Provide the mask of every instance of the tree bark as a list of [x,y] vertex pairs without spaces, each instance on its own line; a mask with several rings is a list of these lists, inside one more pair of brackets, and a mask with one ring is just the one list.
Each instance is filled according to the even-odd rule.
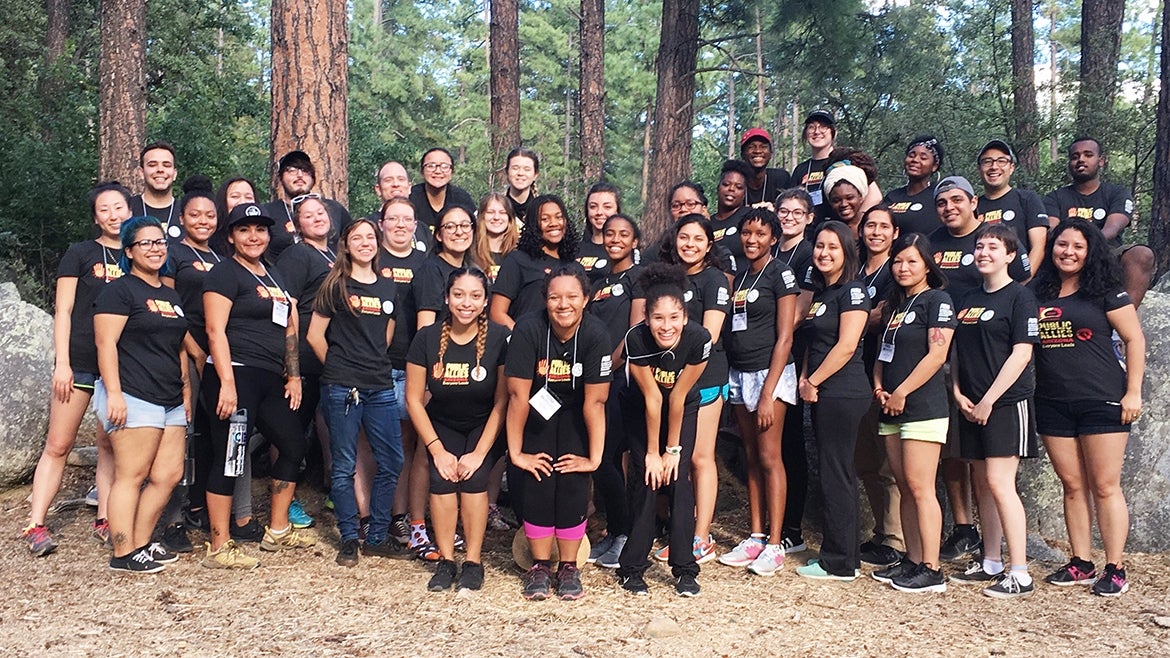
[[1117,69],[1120,52],[1120,40],[1125,0],[1083,0],[1082,7],[1080,69],[1080,86],[1077,111],[1077,134],[1103,139],[1110,126],[1117,83]]
[[663,0],[660,47],[656,58],[657,87],[652,132],[648,192],[642,232],[651,240],[657,240],[672,223],[667,195],[671,186],[689,176],[691,172],[690,160],[692,143],[696,59],[698,50],[698,0]]
[[[315,167],[317,191],[344,204],[348,205],[348,20],[346,0],[273,0],[271,7],[272,93],[271,127],[272,162],[291,150],[302,150],[310,156]],[[270,181],[274,195],[280,187],[274,164]]]
[[145,144],[145,33],[146,11],[145,0],[102,0],[100,10],[99,116],[98,147],[98,180],[117,180],[130,187],[140,187],[136,170],[139,150]]
[[1164,3],[1161,23],[1160,86],[1156,115],[1155,158],[1153,172],[1153,188],[1148,243],[1156,257],[1156,277],[1170,270],[1170,3]]
[[518,0],[490,0],[489,44],[491,144],[493,153],[493,162],[501,168],[505,166],[504,157],[509,150],[521,145],[519,79],[518,31],[519,18]]
[[601,179],[604,173],[605,151],[604,65],[605,27],[605,0],[581,0],[579,83],[579,104],[581,135],[581,163],[583,180],[588,183]]
[[47,18],[45,44],[45,56],[44,60],[46,65],[52,65],[64,52],[65,44],[69,29],[69,0],[46,0],[45,5]]
[[1036,132],[1037,108],[1034,68],[1033,0],[1011,0],[1011,33],[1012,55],[1014,140],[1020,163],[1028,175],[1034,177],[1039,173],[1039,150]]

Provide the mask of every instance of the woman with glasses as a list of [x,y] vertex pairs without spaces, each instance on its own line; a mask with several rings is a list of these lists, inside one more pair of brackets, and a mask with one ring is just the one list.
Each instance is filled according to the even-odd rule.
[[451,183],[454,171],[453,158],[447,149],[440,147],[434,147],[425,152],[419,165],[424,181],[411,187],[409,198],[414,205],[416,219],[435,232],[441,213],[453,207],[463,208],[469,216],[475,212],[475,203],[471,196],[463,189]]
[[569,221],[563,200],[555,195],[542,195],[532,199],[531,208],[534,216],[525,224],[516,250],[506,256],[495,281],[490,309],[490,319],[511,329],[519,318],[525,313],[543,308],[542,287],[546,274],[558,265],[573,262],[577,254],[578,238],[574,225]]

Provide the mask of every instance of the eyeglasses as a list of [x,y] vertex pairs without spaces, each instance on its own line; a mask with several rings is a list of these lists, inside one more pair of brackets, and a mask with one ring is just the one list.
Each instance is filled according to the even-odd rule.
[[132,244],[141,248],[144,250],[150,250],[151,247],[165,248],[169,242],[164,237],[159,239],[145,239],[134,242]]
[[781,208],[776,211],[776,215],[780,218],[785,218],[790,216],[795,219],[802,219],[809,214],[806,210]]
[[295,206],[307,200],[311,199],[315,199],[319,200],[323,198],[321,194],[317,193],[306,193],[294,197],[290,200],[291,205]]
[[388,216],[383,219],[384,222],[392,224],[408,224],[414,222],[415,218],[412,216],[395,216],[391,215],[393,216]]
[[1012,159],[1008,157],[999,156],[1001,157],[992,157],[980,158],[977,163],[982,167],[989,167],[993,165],[1004,167],[1012,163]]
[[430,172],[438,171],[439,172],[448,172],[453,170],[453,165],[449,163],[436,163],[432,162],[430,163],[426,163],[422,165],[423,170]]
[[688,201],[672,202],[670,206],[672,210],[679,210],[683,209],[690,210],[694,210],[703,206],[703,202],[698,200],[686,200]]
[[469,232],[473,229],[473,224],[469,222],[464,222],[460,223],[454,223],[444,224],[440,227],[443,231],[448,233]]

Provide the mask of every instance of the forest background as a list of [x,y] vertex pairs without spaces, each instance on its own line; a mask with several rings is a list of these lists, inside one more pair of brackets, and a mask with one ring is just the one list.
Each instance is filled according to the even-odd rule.
[[[563,194],[579,222],[584,188],[601,176],[622,188],[625,210],[652,226],[665,225],[665,186],[689,174],[713,192],[721,161],[738,153],[738,136],[749,127],[766,126],[777,144],[774,166],[789,168],[807,156],[799,142],[803,117],[810,109],[827,108],[839,117],[837,144],[861,147],[877,157],[883,190],[903,185],[902,156],[908,139],[923,132],[937,135],[949,154],[942,170],[978,180],[974,159],[979,146],[994,136],[1012,142],[1022,159],[1013,184],[1045,192],[1067,182],[1064,152],[1074,135],[1094,134],[1108,149],[1107,179],[1133,189],[1138,204],[1132,235],[1156,248],[1162,272],[1170,262],[1170,94],[1166,93],[1168,14],[1158,0],[898,0],[823,0],[607,2],[603,0],[452,0],[444,3],[391,0],[219,0],[192,3],[175,0],[0,0],[0,276],[16,282],[25,298],[48,308],[57,263],[67,244],[92,235],[86,192],[100,178],[117,177],[139,192],[136,153],[144,142],[163,139],[176,145],[179,180],[199,172],[218,182],[234,174],[250,177],[265,195],[271,192],[272,161],[295,143],[296,122],[315,115],[301,97],[326,90],[342,94],[341,121],[316,138],[326,165],[317,183],[360,216],[375,209],[374,172],[386,159],[404,162],[417,183],[419,156],[430,146],[443,146],[455,153],[455,183],[477,196],[501,186],[502,151],[516,139],[541,154],[540,190]],[[140,100],[108,92],[121,83],[127,51],[141,60]],[[303,35],[321,60],[294,60],[298,37],[285,28],[314,22],[326,31]],[[509,117],[492,64],[518,87],[518,117]],[[509,54],[519,67],[507,72]]]

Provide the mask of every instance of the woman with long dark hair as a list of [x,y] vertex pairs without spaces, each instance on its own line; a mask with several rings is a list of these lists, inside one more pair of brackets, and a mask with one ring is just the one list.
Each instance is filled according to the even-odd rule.
[[578,247],[577,261],[583,266],[591,281],[595,281],[604,276],[609,270],[611,265],[604,240],[603,230],[605,222],[610,216],[621,213],[620,193],[617,187],[605,181],[600,181],[592,185],[585,194],[585,234]]
[[489,316],[491,320],[510,329],[523,314],[543,309],[544,301],[541,293],[546,275],[559,265],[573,262],[577,256],[578,238],[573,222],[569,221],[564,202],[557,195],[542,195],[531,200],[530,207],[532,212],[521,233],[517,249],[506,256],[493,287]]

